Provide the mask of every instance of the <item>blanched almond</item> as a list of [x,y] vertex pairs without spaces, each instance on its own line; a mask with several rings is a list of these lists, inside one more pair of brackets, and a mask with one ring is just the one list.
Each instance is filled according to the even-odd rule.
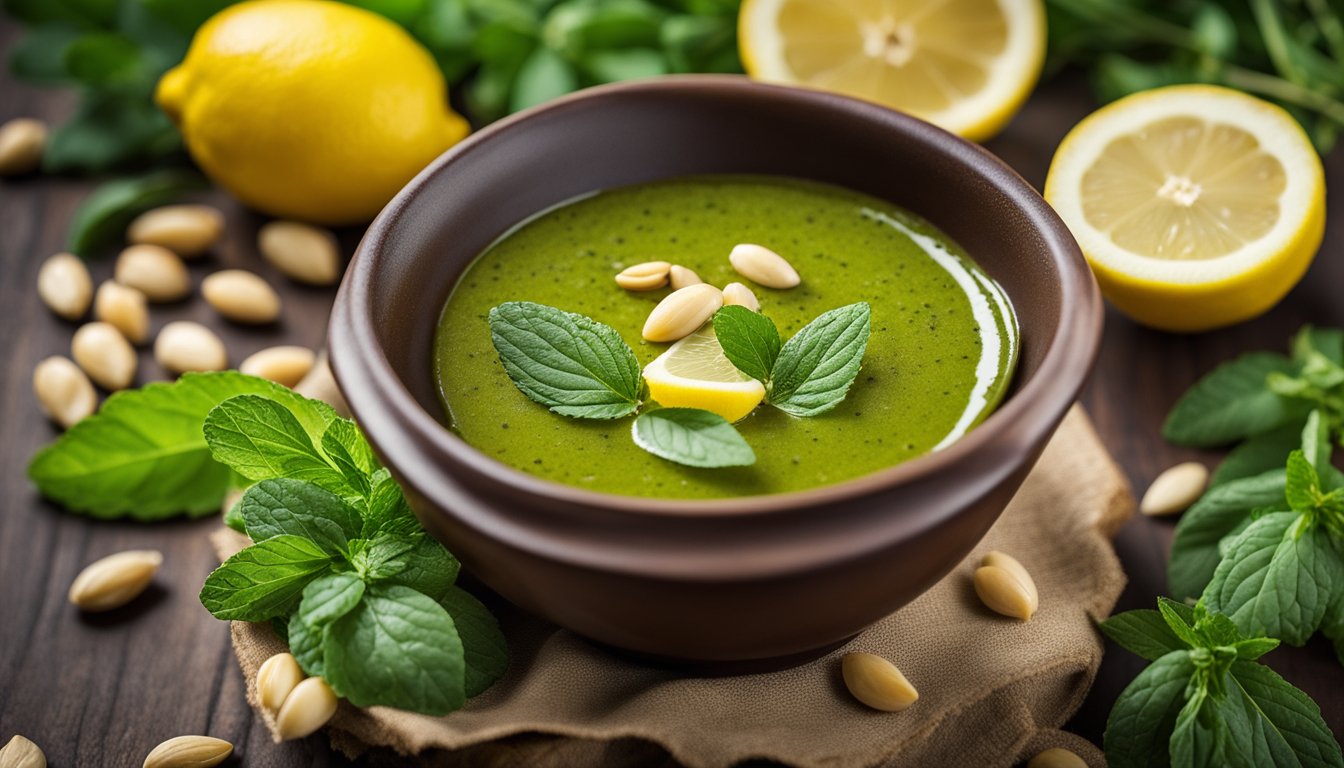
[[37,170],[40,165],[47,141],[48,131],[46,124],[41,121],[30,118],[15,118],[0,126],[0,176],[17,176]]
[[44,753],[35,743],[23,736],[15,734],[0,750],[0,768],[46,768],[47,763]]
[[79,574],[70,587],[68,595],[69,601],[83,610],[93,612],[115,609],[128,603],[147,588],[162,562],[162,554],[152,550],[131,550],[107,556],[89,565]]
[[735,305],[744,307],[754,312],[758,312],[760,308],[759,300],[751,290],[741,283],[733,282],[723,288],[723,302],[725,306]]
[[324,352],[318,356],[311,370],[293,389],[296,393],[306,397],[324,402],[331,406],[337,413],[346,418],[350,417],[350,409],[339,388],[331,370],[326,353]]
[[48,258],[38,271],[38,295],[51,311],[68,320],[80,320],[88,310],[93,293],[92,281],[87,268],[82,260],[70,253],[58,253]]
[[1030,593],[1017,576],[1008,570],[997,566],[983,566],[976,569],[974,576],[974,588],[983,603],[996,613],[1025,621],[1030,619],[1035,611],[1035,605]]
[[842,675],[847,688],[856,699],[868,706],[882,711],[897,712],[907,708],[918,700],[918,692],[898,668],[885,658],[869,653],[855,652],[846,654],[842,660]]
[[671,265],[665,261],[655,261],[638,264],[627,268],[615,276],[615,280],[621,288],[631,291],[653,291],[668,284]]
[[331,232],[298,222],[286,221],[272,221],[262,226],[259,232],[259,249],[267,260],[288,277],[299,282],[315,285],[330,285],[336,282],[340,275],[340,253],[338,241]]
[[221,763],[232,754],[233,747],[230,742],[216,738],[198,735],[186,735],[173,738],[161,743],[145,758],[142,768],[210,768]]
[[1027,764],[1027,768],[1088,768],[1087,763],[1076,754],[1066,749],[1057,747],[1044,750],[1030,759]]
[[228,367],[228,357],[224,344],[214,332],[202,325],[188,321],[178,321],[167,324],[159,333],[154,344],[155,359],[165,369],[176,374],[192,371],[219,371]]
[[133,382],[137,368],[137,357],[129,342],[115,326],[105,322],[91,322],[79,328],[73,336],[71,347],[73,359],[89,376],[93,381],[106,390],[113,391],[126,388]]
[[84,372],[66,357],[53,356],[45,359],[36,366],[33,376],[33,388],[43,413],[66,429],[95,412],[98,404],[97,395],[91,382]]
[[696,284],[674,291],[663,299],[650,314],[643,328],[642,335],[647,340],[657,342],[677,341],[697,330],[723,305],[724,297],[720,290],[708,284]]
[[261,377],[293,389],[312,370],[316,359],[315,353],[307,348],[298,346],[277,346],[260,350],[244,360],[238,368],[241,373]]
[[782,256],[767,248],[754,244],[739,244],[732,249],[729,258],[734,269],[745,277],[765,287],[780,289],[791,288],[802,282],[797,272]]
[[281,653],[268,658],[259,668],[256,680],[258,696],[261,706],[273,714],[278,713],[286,699],[293,690],[305,677],[294,656],[289,653]]
[[288,695],[276,716],[276,727],[281,741],[305,737],[315,732],[330,720],[337,708],[338,700],[334,693],[321,677],[310,677],[297,684]]
[[149,312],[145,295],[137,289],[109,280],[100,285],[94,298],[94,315],[97,320],[113,325],[133,344],[139,345],[147,340],[149,332]]
[[252,324],[263,324],[275,321],[280,315],[282,301],[274,289],[261,277],[249,271],[238,269],[230,269],[213,273],[202,280],[201,291],[206,301],[223,316],[236,322]]
[[982,558],[981,565],[999,567],[1009,572],[1020,582],[1030,597],[1032,614],[1039,608],[1039,594],[1033,579],[1028,571],[1018,560],[1007,554],[999,551],[991,551]]
[[203,254],[218,242],[224,231],[224,216],[218,209],[205,205],[186,204],[160,207],[141,214],[132,221],[127,230],[127,241],[134,244],[149,244],[164,247],[183,257],[189,258]]
[[705,282],[693,270],[679,265],[672,265],[669,270],[669,284],[673,291],[692,285],[699,284]]
[[175,253],[161,246],[144,244],[130,246],[121,252],[115,266],[115,280],[123,285],[140,290],[150,302],[165,303],[182,300],[191,293],[190,277],[185,265]]
[[1204,493],[1209,477],[1208,469],[1200,462],[1187,462],[1173,466],[1161,473],[1148,488],[1141,501],[1139,507],[1141,513],[1150,516],[1164,516],[1179,513],[1193,504]]

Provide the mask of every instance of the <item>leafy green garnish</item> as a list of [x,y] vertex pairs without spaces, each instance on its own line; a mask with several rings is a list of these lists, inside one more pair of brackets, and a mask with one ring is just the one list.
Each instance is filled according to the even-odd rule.
[[222,402],[239,394],[259,394],[290,407],[309,435],[321,436],[327,422],[337,417],[327,405],[304,399],[281,386],[259,378],[228,372],[209,374],[186,374],[174,383],[155,383],[111,395],[99,412],[79,422],[32,458],[27,474],[44,495],[71,510],[102,518],[129,517],[140,520],[157,520],[180,514],[195,516],[217,512],[235,475],[226,467],[213,460],[201,428],[209,411]]
[[1220,544],[1249,524],[1253,510],[1284,504],[1285,471],[1277,468],[1253,477],[1236,479],[1212,488],[1183,514],[1176,527],[1168,570],[1168,583],[1171,594],[1181,598],[1197,598],[1211,579],[1222,556]]
[[696,467],[723,467],[752,465],[755,461],[754,452],[733,426],[719,415],[703,410],[684,408],[660,408],[642,413],[632,424],[632,435],[635,443],[650,453],[684,465]]
[[219,619],[281,622],[298,663],[309,674],[322,676],[337,694],[360,706],[389,706],[437,716],[461,707],[467,697],[481,692],[503,673],[507,664],[505,642],[495,621],[481,604],[453,585],[460,566],[450,553],[421,530],[400,490],[353,423],[327,413],[309,401],[242,395],[223,401],[207,414],[202,428],[214,457],[253,482],[236,507],[244,531],[255,543],[222,563],[206,580],[200,595],[203,605]]
[[725,306],[717,311],[712,319],[715,335],[727,358],[738,370],[768,386],[771,380],[771,373],[781,352],[782,340],[774,323],[764,315],[741,306]]
[[1114,768],[1139,768],[1153,765],[1216,766],[1223,768],[1258,768],[1262,766],[1344,766],[1344,755],[1311,699],[1255,660],[1278,645],[1275,639],[1245,635],[1225,616],[1210,612],[1202,602],[1193,609],[1160,597],[1158,610],[1129,611],[1106,620],[1100,628],[1122,646],[1153,662],[1119,696],[1108,720],[1104,741],[1107,762]]
[[1264,433],[1306,415],[1306,408],[1269,389],[1268,378],[1272,373],[1289,374],[1296,372],[1295,364],[1287,357],[1269,352],[1257,352],[1244,355],[1233,361],[1220,366],[1196,383],[1178,402],[1163,424],[1163,436],[1172,443],[1195,446],[1218,446]]
[[868,303],[857,303],[826,312],[807,325],[784,344],[771,371],[768,397],[771,404],[795,416],[814,416],[832,409],[844,399],[860,368],[870,332],[870,309]]

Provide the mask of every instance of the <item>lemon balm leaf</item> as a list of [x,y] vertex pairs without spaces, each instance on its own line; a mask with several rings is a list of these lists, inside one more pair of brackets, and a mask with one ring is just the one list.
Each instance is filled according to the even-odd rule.
[[632,435],[635,443],[641,448],[657,456],[686,466],[710,468],[752,465],[755,461],[755,453],[733,426],[719,415],[704,410],[689,408],[661,408],[641,414],[632,425]]
[[733,305],[724,307],[716,312],[713,318],[714,332],[725,355],[734,366],[743,373],[763,383],[769,383],[771,371],[780,353],[782,342],[777,328],[770,319],[745,307]]
[[634,353],[614,329],[584,316],[531,302],[508,302],[491,309],[488,319],[494,345],[507,372],[520,391],[558,414],[577,418],[614,419],[629,415],[639,409],[642,386],[639,363]]
[[771,404],[792,415],[801,417],[814,416],[832,409],[843,400],[860,369],[871,329],[871,310],[866,301],[827,311],[811,322],[784,344],[770,374],[771,382],[767,399]]

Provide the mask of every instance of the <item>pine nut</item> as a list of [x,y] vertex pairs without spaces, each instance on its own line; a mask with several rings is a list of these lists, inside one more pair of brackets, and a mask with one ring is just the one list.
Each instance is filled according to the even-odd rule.
[[326,353],[324,352],[318,356],[311,370],[293,389],[297,394],[327,403],[341,416],[349,418],[351,414],[348,404],[338,386],[330,367]]
[[30,118],[15,118],[0,126],[0,176],[6,177],[26,174],[38,170],[46,146],[48,131],[46,124],[41,121]]
[[186,298],[191,292],[190,277],[182,260],[172,251],[157,245],[142,244],[129,246],[119,255],[115,267],[115,280],[123,285],[140,290],[150,302],[159,303],[175,302]]
[[767,288],[785,289],[797,286],[801,280],[796,270],[783,257],[771,250],[757,244],[739,244],[732,249],[729,259],[734,269],[745,277]]
[[224,216],[218,209],[205,205],[171,205],[150,210],[136,217],[127,228],[127,241],[133,244],[148,244],[164,247],[185,258],[200,256],[218,242],[224,232]]
[[227,319],[240,323],[261,324],[273,322],[280,316],[281,299],[271,286],[259,276],[246,270],[232,269],[215,272],[202,280],[201,291],[207,303]]
[[316,285],[332,285],[340,278],[340,253],[338,241],[331,232],[305,224],[289,221],[272,221],[262,226],[259,232],[259,249],[267,260],[289,278],[298,282]]
[[622,288],[629,291],[653,291],[668,284],[671,265],[665,261],[654,261],[639,264],[626,268],[615,277],[616,283]]
[[246,358],[239,366],[238,370],[242,373],[260,377],[294,389],[312,369],[316,359],[315,353],[307,348],[296,346],[277,346],[261,350]]
[[1011,556],[999,551],[991,551],[982,558],[981,566],[995,566],[1007,571],[1015,577],[1023,586],[1030,598],[1030,605],[1033,615],[1039,606],[1039,593],[1030,574],[1020,562]]
[[228,357],[223,343],[213,331],[198,323],[187,321],[177,321],[168,324],[159,333],[154,344],[154,355],[157,362],[165,369],[176,375],[190,371],[219,371],[228,367]]
[[1027,768],[1088,768],[1087,764],[1083,759],[1073,752],[1063,748],[1050,748],[1035,755],[1027,764]]
[[76,578],[69,589],[68,598],[70,602],[85,611],[94,612],[111,610],[123,606],[140,594],[147,588],[162,562],[162,554],[152,550],[132,550],[110,555],[88,565]]
[[210,768],[220,764],[232,754],[234,748],[230,742],[216,738],[198,735],[186,735],[173,738],[163,742],[153,749],[144,760],[142,768]]
[[116,327],[107,322],[91,322],[78,329],[72,339],[72,357],[91,379],[105,390],[114,391],[128,387],[134,379],[137,368],[137,357],[131,345]]
[[739,282],[733,282],[724,287],[722,292],[725,306],[735,305],[744,307],[754,312],[758,312],[760,308],[759,300],[749,288]]
[[117,328],[127,340],[136,345],[142,344],[147,340],[149,332],[149,312],[145,295],[137,289],[109,280],[102,283],[95,294],[94,303],[94,315],[97,320],[110,324]]
[[1150,516],[1164,516],[1179,513],[1193,504],[1204,493],[1209,477],[1208,469],[1200,462],[1186,462],[1172,467],[1161,473],[1148,488],[1141,501],[1139,507],[1141,513]]
[[669,270],[669,284],[672,290],[679,290],[690,285],[700,284],[704,282],[697,273],[690,269],[679,265],[672,265]]
[[42,410],[47,416],[64,428],[68,428],[96,411],[98,403],[97,395],[91,382],[84,372],[66,357],[53,356],[45,359],[36,366],[33,375],[33,389]]
[[724,297],[720,290],[708,284],[696,284],[673,292],[664,298],[650,314],[642,330],[643,339],[656,342],[665,342],[678,340],[697,330],[723,305]]
[[337,708],[338,700],[334,693],[321,677],[309,677],[300,682],[288,695],[276,716],[276,727],[281,741],[305,737],[315,732],[330,720]]
[[885,658],[869,653],[854,652],[845,654],[842,660],[842,675],[847,688],[854,697],[864,704],[878,710],[892,712],[903,711],[918,700],[918,692],[898,668]]
[[1031,595],[1019,579],[1010,571],[997,566],[983,566],[976,569],[973,580],[975,591],[985,605],[996,613],[1025,621],[1030,619],[1035,611]]
[[23,736],[15,734],[0,750],[0,768],[46,768],[47,763],[44,753],[35,743]]
[[68,320],[80,320],[89,308],[93,292],[91,277],[83,261],[72,254],[58,253],[48,258],[39,269],[37,287],[39,296],[52,312]]
[[289,653],[280,653],[268,658],[261,666],[256,677],[256,685],[259,701],[262,707],[273,714],[278,713],[286,699],[293,690],[305,677],[294,656]]

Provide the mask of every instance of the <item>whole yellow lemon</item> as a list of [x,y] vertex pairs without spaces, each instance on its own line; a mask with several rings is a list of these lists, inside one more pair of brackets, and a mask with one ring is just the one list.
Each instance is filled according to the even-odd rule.
[[256,0],[232,6],[212,17],[197,31],[183,63],[166,73],[157,86],[156,102],[178,125],[189,152],[205,174],[246,204],[274,216],[334,225],[367,222],[425,165],[468,133],[468,123],[448,107],[446,84],[431,55],[400,27],[372,12],[325,0]]

